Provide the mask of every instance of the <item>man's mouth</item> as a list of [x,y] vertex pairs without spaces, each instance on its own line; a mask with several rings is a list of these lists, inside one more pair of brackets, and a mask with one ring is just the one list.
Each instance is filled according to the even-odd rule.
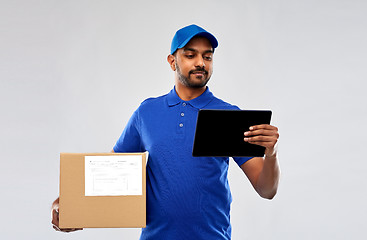
[[204,71],[193,70],[195,71],[190,71],[189,75],[190,74],[197,75],[206,75],[207,73],[207,71],[203,70]]

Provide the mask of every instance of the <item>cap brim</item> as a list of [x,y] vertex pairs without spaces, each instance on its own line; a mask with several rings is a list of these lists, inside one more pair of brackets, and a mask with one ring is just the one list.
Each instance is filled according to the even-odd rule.
[[216,38],[211,34],[208,32],[200,32],[196,33],[192,34],[193,35],[189,37],[183,42],[178,46],[176,50],[182,48],[193,38],[197,36],[201,36],[207,38],[210,42],[213,48],[213,50],[218,46],[218,42]]

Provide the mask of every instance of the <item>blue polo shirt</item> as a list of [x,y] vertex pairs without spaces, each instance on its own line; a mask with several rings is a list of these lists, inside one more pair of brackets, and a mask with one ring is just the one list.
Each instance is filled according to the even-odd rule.
[[[238,109],[238,108],[215,97],[207,88],[203,94],[193,100],[187,101],[180,99],[174,88],[167,94],[159,97],[146,99],[133,114],[119,139],[114,147],[114,152],[149,152],[147,167],[147,227],[142,229],[141,240],[171,240],[206,239],[227,240],[231,238],[230,212],[230,204],[232,200],[227,177],[229,158],[225,157],[193,157],[192,152],[198,109]],[[239,166],[251,158],[233,158]]]

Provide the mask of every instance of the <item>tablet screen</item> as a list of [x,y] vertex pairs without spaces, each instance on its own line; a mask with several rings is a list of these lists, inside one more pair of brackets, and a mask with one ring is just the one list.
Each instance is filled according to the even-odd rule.
[[265,147],[260,146],[244,142],[244,132],[249,130],[250,126],[262,124],[270,124],[271,116],[272,112],[269,110],[211,110],[204,109],[199,110],[196,127],[195,136],[192,155],[196,157],[203,156],[217,156],[234,157],[238,156],[255,157],[262,157],[265,151]]

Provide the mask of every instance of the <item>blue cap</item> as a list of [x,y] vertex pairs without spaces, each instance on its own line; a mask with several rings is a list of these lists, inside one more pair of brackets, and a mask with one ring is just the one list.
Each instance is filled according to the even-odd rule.
[[204,29],[194,24],[187,26],[178,30],[175,34],[172,41],[171,46],[171,54],[173,54],[177,49],[182,48],[194,37],[197,36],[201,36],[207,38],[210,42],[214,50],[218,46],[218,42],[216,38],[210,33],[208,32]]

